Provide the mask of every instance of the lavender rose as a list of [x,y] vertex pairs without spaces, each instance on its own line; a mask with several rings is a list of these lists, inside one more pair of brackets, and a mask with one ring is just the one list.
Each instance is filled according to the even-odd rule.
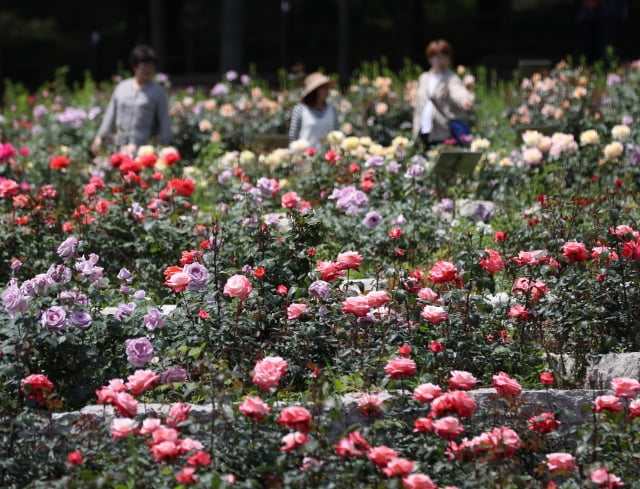
[[187,371],[183,368],[179,366],[173,366],[168,369],[162,374],[161,379],[161,384],[170,384],[179,382],[183,382],[187,380]]
[[58,255],[65,261],[72,259],[76,256],[79,244],[79,240],[73,236],[68,238],[64,242],[60,244],[57,250]]
[[92,317],[88,312],[84,311],[74,311],[69,318],[69,324],[74,327],[83,331],[87,329],[91,326],[92,322]]
[[127,356],[127,360],[136,367],[143,367],[153,357],[154,349],[152,344],[146,337],[125,340],[125,349]]
[[189,276],[190,280],[187,287],[187,290],[196,291],[201,289],[206,286],[209,279],[209,275],[207,269],[202,264],[195,262],[197,263],[186,264],[183,268],[183,272]]
[[151,308],[143,318],[143,325],[149,330],[154,330],[166,326],[163,316],[162,312],[155,308]]
[[55,331],[59,331],[63,329],[66,325],[67,321],[66,311],[62,308],[58,306],[53,306],[44,312],[41,320],[43,325],[49,329]]
[[14,283],[9,285],[2,294],[2,301],[6,312],[11,315],[20,312],[24,312],[28,309],[28,304],[19,287]]
[[329,283],[321,280],[317,280],[310,285],[308,291],[311,296],[319,298],[323,300],[327,300],[330,296],[331,290]]

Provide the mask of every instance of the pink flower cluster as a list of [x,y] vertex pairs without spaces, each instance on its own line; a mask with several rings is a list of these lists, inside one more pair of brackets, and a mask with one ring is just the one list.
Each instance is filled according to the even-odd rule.
[[137,415],[138,409],[138,401],[132,396],[139,395],[155,386],[159,382],[160,376],[149,370],[137,370],[135,373],[127,378],[127,383],[124,383],[122,379],[112,379],[107,386],[103,386],[95,391],[98,398],[98,404],[108,404],[112,405],[117,413],[121,416],[132,418]]
[[319,272],[323,281],[332,282],[345,276],[345,270],[353,269],[354,270],[359,270],[359,265],[363,262],[363,257],[358,253],[350,250],[339,254],[335,261],[326,261],[318,260],[316,261],[318,274]]
[[385,476],[390,477],[401,477],[402,484],[405,489],[436,489],[437,487],[428,475],[417,473],[412,473],[415,467],[415,462],[406,458],[400,457],[398,452],[389,447],[382,445],[371,447],[367,440],[357,430],[342,438],[334,445],[334,449],[337,455],[341,457],[362,457],[364,456],[378,467]]

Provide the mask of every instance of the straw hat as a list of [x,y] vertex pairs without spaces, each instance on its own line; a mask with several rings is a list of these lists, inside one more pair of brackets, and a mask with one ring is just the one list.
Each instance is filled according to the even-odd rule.
[[322,74],[318,72],[315,72],[308,75],[304,80],[304,88],[302,94],[302,98],[304,98],[315,90],[322,86],[326,84],[332,85],[333,83],[331,79]]

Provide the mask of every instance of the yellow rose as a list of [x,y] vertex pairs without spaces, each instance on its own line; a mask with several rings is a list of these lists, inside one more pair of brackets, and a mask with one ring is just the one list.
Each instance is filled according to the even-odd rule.
[[617,158],[624,152],[624,147],[622,143],[618,141],[614,141],[613,143],[607,144],[603,150],[604,155],[607,160],[612,160]]
[[343,140],[341,145],[342,149],[347,150],[347,151],[352,150],[356,148],[360,145],[360,141],[358,137],[353,136],[349,136],[351,137],[348,137]]
[[611,133],[613,139],[621,141],[627,139],[630,135],[631,130],[628,126],[624,125],[617,125],[612,128]]
[[143,145],[138,148],[137,155],[139,157],[147,155],[151,155],[155,154],[155,149],[153,145]]
[[482,151],[488,149],[490,145],[490,141],[488,139],[482,138],[477,138],[479,139],[474,139],[471,144],[470,149],[472,151]]
[[336,130],[329,132],[327,136],[327,141],[332,145],[337,145],[341,144],[345,137],[344,133],[340,131]]
[[582,146],[587,145],[593,145],[598,144],[600,139],[598,133],[594,130],[588,130],[580,133],[580,143]]
[[309,142],[303,139],[299,139],[297,140],[292,142],[290,146],[290,150],[294,153],[301,153],[305,151],[309,146]]
[[252,151],[245,150],[240,153],[239,159],[241,164],[245,165],[255,160],[255,155]]
[[522,139],[525,145],[529,147],[537,147],[540,141],[543,136],[543,134],[538,131],[532,130],[527,130],[522,133]]

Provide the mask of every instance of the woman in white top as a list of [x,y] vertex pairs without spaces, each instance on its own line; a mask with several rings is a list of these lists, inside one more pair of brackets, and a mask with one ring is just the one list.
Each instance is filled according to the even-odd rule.
[[473,108],[473,96],[466,88],[458,76],[449,69],[452,52],[450,44],[445,40],[440,39],[430,42],[426,48],[426,55],[431,66],[429,71],[422,73],[418,81],[417,95],[413,118],[413,135],[415,140],[419,139],[427,148],[452,137],[448,124],[449,119],[468,119],[468,112]]
[[325,142],[328,133],[338,129],[337,109],[328,101],[329,89],[333,82],[323,74],[316,72],[305,77],[302,102],[295,105],[293,110],[289,133],[289,143],[299,140],[304,140],[316,150],[320,150]]

